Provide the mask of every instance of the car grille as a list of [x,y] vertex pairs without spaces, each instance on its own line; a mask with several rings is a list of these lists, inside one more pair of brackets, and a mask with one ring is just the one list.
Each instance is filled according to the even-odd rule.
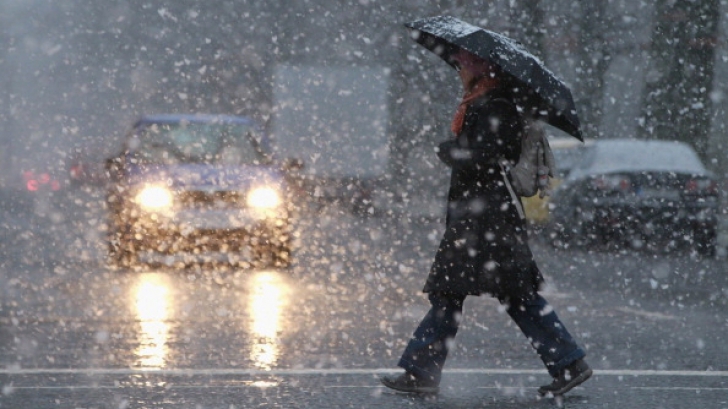
[[185,191],[179,193],[178,197],[179,203],[186,207],[213,208],[240,207],[243,202],[244,197],[243,193],[235,191]]

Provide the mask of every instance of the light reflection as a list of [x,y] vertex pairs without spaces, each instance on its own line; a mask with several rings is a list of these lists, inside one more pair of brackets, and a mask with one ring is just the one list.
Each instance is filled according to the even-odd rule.
[[277,381],[254,381],[248,384],[250,385],[250,386],[262,389],[278,387],[281,383]]
[[162,275],[151,273],[144,273],[139,276],[139,282],[134,292],[136,312],[140,325],[140,333],[138,339],[139,345],[135,352],[137,359],[135,366],[145,369],[159,369],[165,367],[169,348],[168,349],[169,326],[168,321],[170,314],[169,286]]
[[250,357],[255,367],[269,371],[277,362],[280,353],[278,344],[281,327],[281,317],[285,302],[285,287],[281,279],[274,272],[260,272],[252,277],[252,291],[248,306],[251,316],[251,334]]

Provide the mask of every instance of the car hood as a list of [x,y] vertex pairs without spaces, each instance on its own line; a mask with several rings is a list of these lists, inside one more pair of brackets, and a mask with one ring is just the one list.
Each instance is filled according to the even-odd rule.
[[254,185],[281,185],[284,180],[280,171],[266,166],[221,166],[201,164],[187,164],[183,165],[134,167],[130,169],[129,180],[131,185],[154,183],[164,183],[176,189],[191,190],[234,190],[245,189]]

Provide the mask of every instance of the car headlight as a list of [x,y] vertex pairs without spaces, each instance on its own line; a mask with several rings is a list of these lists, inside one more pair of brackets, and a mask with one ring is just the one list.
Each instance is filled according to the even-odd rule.
[[161,186],[147,186],[140,191],[136,196],[135,201],[141,206],[150,210],[159,210],[167,208],[171,206],[173,201],[173,197],[172,193],[168,188]]
[[260,188],[255,188],[250,191],[247,196],[247,205],[254,208],[273,208],[279,206],[281,202],[281,197],[277,190],[269,187],[258,187]]

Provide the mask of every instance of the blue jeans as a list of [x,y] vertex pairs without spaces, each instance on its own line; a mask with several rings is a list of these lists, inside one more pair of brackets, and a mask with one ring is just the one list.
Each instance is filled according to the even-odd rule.
[[[439,383],[442,371],[448,352],[448,345],[457,333],[465,295],[430,293],[429,298],[432,307],[415,331],[400,359],[398,366],[420,378],[434,381]],[[508,306],[506,311],[529,340],[546,367],[550,375],[555,377],[568,365],[585,356],[584,352],[577,344],[543,297],[537,294],[533,299],[526,301],[518,301],[509,304],[503,301]]]

